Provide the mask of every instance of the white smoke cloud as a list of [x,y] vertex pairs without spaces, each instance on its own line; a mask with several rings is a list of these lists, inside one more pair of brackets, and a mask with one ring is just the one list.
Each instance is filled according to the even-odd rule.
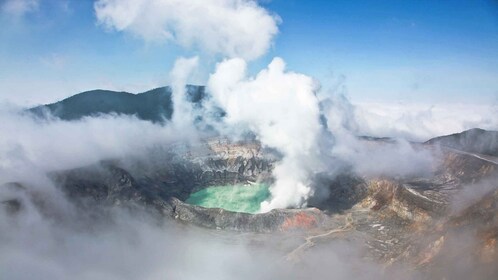
[[277,182],[271,187],[272,200],[262,204],[261,211],[268,211],[274,208],[297,207],[304,206],[312,191],[308,185],[307,178],[313,170],[312,162],[315,158],[316,147],[321,128],[319,120],[319,111],[318,100],[315,95],[316,84],[310,77],[300,74],[286,71],[284,61],[276,57],[268,66],[254,77],[247,77],[245,60],[239,59],[232,59],[221,62],[208,81],[208,90],[212,95],[215,101],[227,114],[225,120],[228,125],[241,125],[255,133],[263,145],[277,149],[284,155],[283,159],[276,166],[273,172]]
[[248,0],[196,0],[192,1],[174,0],[98,0],[94,5],[97,18],[99,23],[110,29],[129,32],[142,38],[146,41],[172,41],[184,47],[195,47],[210,53],[231,57],[241,57],[248,60],[254,59],[266,53],[271,44],[273,38],[278,32],[278,26],[279,18],[258,5],[256,1]]

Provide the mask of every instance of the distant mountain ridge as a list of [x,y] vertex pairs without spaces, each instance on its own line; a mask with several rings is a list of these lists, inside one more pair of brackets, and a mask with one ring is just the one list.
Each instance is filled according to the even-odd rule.
[[[156,123],[163,123],[171,118],[173,113],[172,92],[171,88],[167,86],[157,88],[141,93],[135,94],[123,91],[121,92],[106,90],[95,90],[83,92],[54,103],[35,107],[27,110],[35,115],[42,118],[49,114],[63,120],[77,120],[84,117],[101,115],[106,114],[113,114],[135,115],[140,119],[150,121]],[[479,128],[475,128],[462,132],[433,138],[425,142],[425,144],[439,145],[462,151],[493,156],[498,156],[498,131],[487,131]],[[206,93],[205,86],[186,85],[186,98],[196,106],[202,106],[202,102],[206,97]],[[359,136],[360,139],[373,141],[390,142],[395,140],[390,138],[380,138],[365,136]],[[220,116],[224,115],[220,110]]]
[[[161,123],[172,118],[173,106],[171,98],[172,94],[171,88],[167,86],[157,88],[141,93],[135,94],[123,91],[121,92],[106,90],[95,90],[83,92],[54,103],[39,106],[29,109],[29,111],[39,117],[43,117],[48,113],[63,120],[77,120],[84,117],[115,113],[116,114],[135,115],[140,119]],[[193,103],[200,103],[205,96],[205,86],[186,85],[187,100]]]
[[432,144],[444,146],[458,150],[467,152],[471,153],[475,153],[493,156],[498,156],[498,131],[489,131],[482,129],[478,128],[474,128],[462,132],[444,136],[433,138],[425,142],[427,144]]

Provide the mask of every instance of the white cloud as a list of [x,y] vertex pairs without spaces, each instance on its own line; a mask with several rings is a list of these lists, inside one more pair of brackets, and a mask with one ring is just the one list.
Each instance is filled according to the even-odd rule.
[[248,60],[254,59],[266,53],[271,44],[273,38],[278,32],[277,26],[279,18],[258,5],[256,1],[246,0],[193,0],[189,1],[179,0],[98,0],[94,5],[98,23],[110,29],[129,32],[148,41],[172,41],[184,47],[194,47],[215,54],[219,54],[230,57],[241,57]]
[[19,17],[24,15],[27,13],[32,12],[38,9],[39,5],[39,0],[8,0],[1,6],[1,10],[5,13],[12,16]]
[[[173,131],[172,128],[159,125],[130,116],[114,116],[90,117],[77,121],[65,121],[59,120],[45,121],[35,120],[27,116],[19,114],[3,105],[0,109],[0,116],[3,120],[0,124],[1,137],[0,142],[0,184],[11,181],[16,181],[26,177],[22,174],[34,174],[36,170],[41,174],[55,170],[74,168],[91,164],[101,160],[145,153],[148,148],[175,140],[183,139],[184,131]],[[185,138],[191,138],[190,134]]]

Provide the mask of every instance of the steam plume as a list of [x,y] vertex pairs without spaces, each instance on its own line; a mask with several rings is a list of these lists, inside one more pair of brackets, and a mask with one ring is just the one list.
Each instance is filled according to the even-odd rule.
[[217,104],[227,113],[226,120],[227,125],[242,125],[256,134],[263,145],[277,149],[285,156],[277,165],[273,173],[276,179],[275,184],[271,187],[272,201],[262,203],[262,211],[267,211],[274,208],[297,207],[304,206],[312,191],[308,185],[307,179],[313,167],[309,165],[314,157],[315,150],[321,127],[319,121],[319,110],[318,101],[315,95],[316,85],[310,77],[300,74],[286,71],[284,61],[276,57],[268,66],[253,78],[248,78],[246,74],[246,62],[241,59],[232,59],[221,62],[209,79],[208,88]]
[[173,106],[172,125],[179,129],[187,129],[192,128],[193,117],[192,106],[186,99],[186,86],[188,77],[197,66],[198,64],[198,57],[188,58],[180,58],[176,61],[173,69],[170,74],[170,78],[172,82],[172,98]]

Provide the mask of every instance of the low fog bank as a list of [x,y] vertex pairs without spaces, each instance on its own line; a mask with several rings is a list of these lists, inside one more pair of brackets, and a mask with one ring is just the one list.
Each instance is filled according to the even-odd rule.
[[28,180],[33,172],[44,174],[51,171],[70,169],[93,164],[101,160],[143,155],[152,147],[164,145],[176,141],[196,141],[196,134],[191,134],[181,131],[175,131],[168,127],[140,120],[133,116],[119,115],[104,115],[97,117],[89,117],[76,121],[64,121],[57,119],[42,119],[34,118],[24,112],[10,108],[0,108],[0,129],[2,133],[0,140],[0,182],[4,183],[20,179]]
[[297,247],[301,241],[274,236],[256,236],[207,231],[166,220],[138,206],[118,207],[107,208],[92,204],[83,211],[68,200],[53,186],[40,185],[32,189],[28,183],[22,187],[16,186],[1,189],[0,196],[2,201],[15,198],[21,201],[20,210],[13,212],[7,207],[0,207],[0,268],[2,279],[184,279],[318,279],[323,278],[346,279],[384,279],[389,276],[383,273],[381,267],[360,258],[361,250],[352,244],[333,243],[306,257],[297,265],[285,260],[285,254],[288,248]]

